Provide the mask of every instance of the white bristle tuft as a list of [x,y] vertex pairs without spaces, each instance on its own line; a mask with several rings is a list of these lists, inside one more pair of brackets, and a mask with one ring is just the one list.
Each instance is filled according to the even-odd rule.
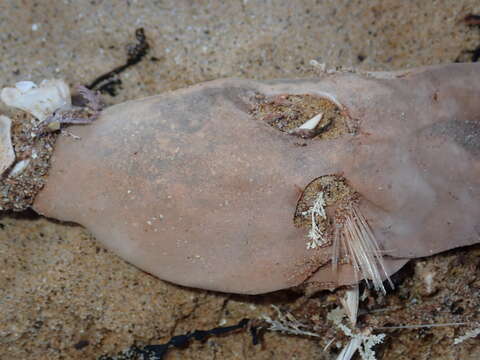
[[332,261],[333,273],[336,274],[338,270],[338,264],[341,254],[341,231],[342,229],[340,224],[335,224],[335,226],[333,242]]
[[340,249],[346,254],[354,269],[356,279],[359,280],[359,274],[368,281],[370,279],[376,291],[386,292],[384,285],[383,287],[382,272],[388,280],[393,289],[393,284],[388,276],[383,260],[380,248],[371,228],[362,213],[355,205],[351,205],[347,211],[341,232],[336,230],[334,241],[334,250],[332,256],[332,265],[335,270],[338,266],[338,260],[340,256]]

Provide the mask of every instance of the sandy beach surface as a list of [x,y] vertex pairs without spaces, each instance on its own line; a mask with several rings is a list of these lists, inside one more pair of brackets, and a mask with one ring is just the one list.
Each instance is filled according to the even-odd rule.
[[[480,3],[473,0],[430,1],[266,0],[204,1],[182,0],[78,0],[41,0],[33,1],[1,0],[0,5],[0,85],[4,87],[18,81],[63,78],[70,84],[87,84],[100,75],[126,62],[126,45],[135,43],[135,29],[144,28],[151,49],[143,60],[120,75],[123,84],[116,96],[105,95],[106,104],[113,104],[223,77],[265,79],[313,76],[310,59],[333,66],[354,67],[365,70],[391,70],[425,65],[449,63],[459,58],[471,62],[471,56],[464,52],[480,46],[480,30],[462,22],[467,14],[480,14]],[[320,314],[335,307],[338,299],[327,292],[308,299],[293,291],[253,297],[222,294],[184,288],[164,282],[135,268],[107,251],[85,230],[73,224],[62,224],[29,213],[0,214],[0,359],[96,359],[103,355],[113,355],[132,346],[164,343],[174,336],[195,330],[235,324],[243,318],[256,318],[264,314],[275,317],[271,304],[293,313],[302,321],[332,327]],[[398,325],[480,321],[480,247],[476,246],[411,262],[398,277],[398,289],[389,296],[374,299],[370,294],[364,306],[383,310],[367,316],[369,324]],[[172,349],[165,359],[334,359],[346,337],[339,337],[326,352],[322,349],[339,333],[326,329],[320,338],[296,337],[266,331],[259,345],[253,345],[250,333],[242,331],[193,343],[186,349]],[[464,334],[469,327],[446,327],[387,331],[386,341],[377,348],[377,359],[479,359],[480,341],[476,338],[453,346],[453,339]],[[0,113],[11,111],[0,105]]]

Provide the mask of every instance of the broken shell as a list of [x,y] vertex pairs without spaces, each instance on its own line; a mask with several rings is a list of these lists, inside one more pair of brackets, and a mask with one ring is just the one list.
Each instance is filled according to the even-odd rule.
[[69,87],[63,80],[51,79],[53,80],[43,80],[38,87],[35,83],[28,81],[17,82],[14,88],[4,88],[0,95],[1,99],[6,105],[20,109],[30,113],[42,122],[58,108],[71,105],[71,99]]
[[323,117],[323,113],[320,113],[315,116],[307,121],[299,127],[299,129],[306,130],[314,130],[318,125],[322,119]]
[[11,140],[11,119],[5,116],[0,116],[0,175],[8,168],[9,168],[15,159],[15,155]]
[[[304,138],[311,138],[315,137],[318,133],[320,129],[318,129],[318,127],[320,123],[323,118],[324,113],[319,113],[307,121],[297,128],[289,132],[292,135],[298,136]],[[326,125],[322,126],[323,127]]]
[[26,160],[22,160],[15,164],[15,165],[12,169],[9,174],[9,176],[16,176],[23,172],[27,167],[30,162],[30,159],[24,159]]
[[23,93],[24,93],[34,88],[37,88],[37,86],[34,82],[30,81],[20,81],[15,84],[15,87]]

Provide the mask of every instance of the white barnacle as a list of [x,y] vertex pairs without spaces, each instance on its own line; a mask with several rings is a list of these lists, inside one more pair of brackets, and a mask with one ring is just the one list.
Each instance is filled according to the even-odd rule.
[[11,123],[12,123],[11,119],[7,117],[2,115],[0,118],[0,175],[2,175],[5,170],[9,168],[15,159],[15,155],[11,139]]
[[39,86],[30,81],[21,81],[15,84],[15,87],[9,87],[3,88],[0,94],[0,98],[6,105],[23,110],[31,114],[42,122],[56,110],[63,107],[71,107],[71,102],[70,89],[66,83],[62,80],[53,79],[51,80],[43,80]]

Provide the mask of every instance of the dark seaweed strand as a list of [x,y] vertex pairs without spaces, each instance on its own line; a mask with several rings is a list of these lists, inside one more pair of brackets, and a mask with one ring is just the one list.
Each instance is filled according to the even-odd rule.
[[464,18],[464,22],[468,25],[474,26],[477,25],[477,26],[480,25],[480,15],[470,14]]
[[[480,59],[480,45],[477,46],[477,47],[471,50],[463,50],[460,55],[456,58],[455,62],[464,62],[464,55],[468,54],[470,57],[469,61],[474,62],[478,62]],[[480,31],[480,15],[472,14],[468,14],[463,20],[463,22],[470,27],[477,27]]]
[[138,42],[133,46],[129,46],[127,53],[127,60],[125,64],[115,68],[112,70],[98,77],[86,86],[88,89],[97,90],[103,93],[107,93],[112,96],[117,95],[117,87],[121,85],[122,81],[115,77],[118,75],[141,61],[147,54],[150,48],[150,46],[148,42],[143,28],[135,29],[135,36]]
[[120,354],[112,357],[106,356],[102,356],[97,360],[132,360],[136,359],[149,360],[162,360],[167,353],[172,347],[180,348],[186,348],[189,344],[191,340],[203,341],[211,336],[217,336],[229,333],[241,329],[248,328],[252,337],[252,341],[254,345],[259,344],[258,332],[256,328],[250,325],[250,319],[245,318],[235,325],[223,327],[218,327],[208,330],[198,330],[185,334],[172,337],[167,343],[156,345],[148,345],[142,348],[134,346]]

